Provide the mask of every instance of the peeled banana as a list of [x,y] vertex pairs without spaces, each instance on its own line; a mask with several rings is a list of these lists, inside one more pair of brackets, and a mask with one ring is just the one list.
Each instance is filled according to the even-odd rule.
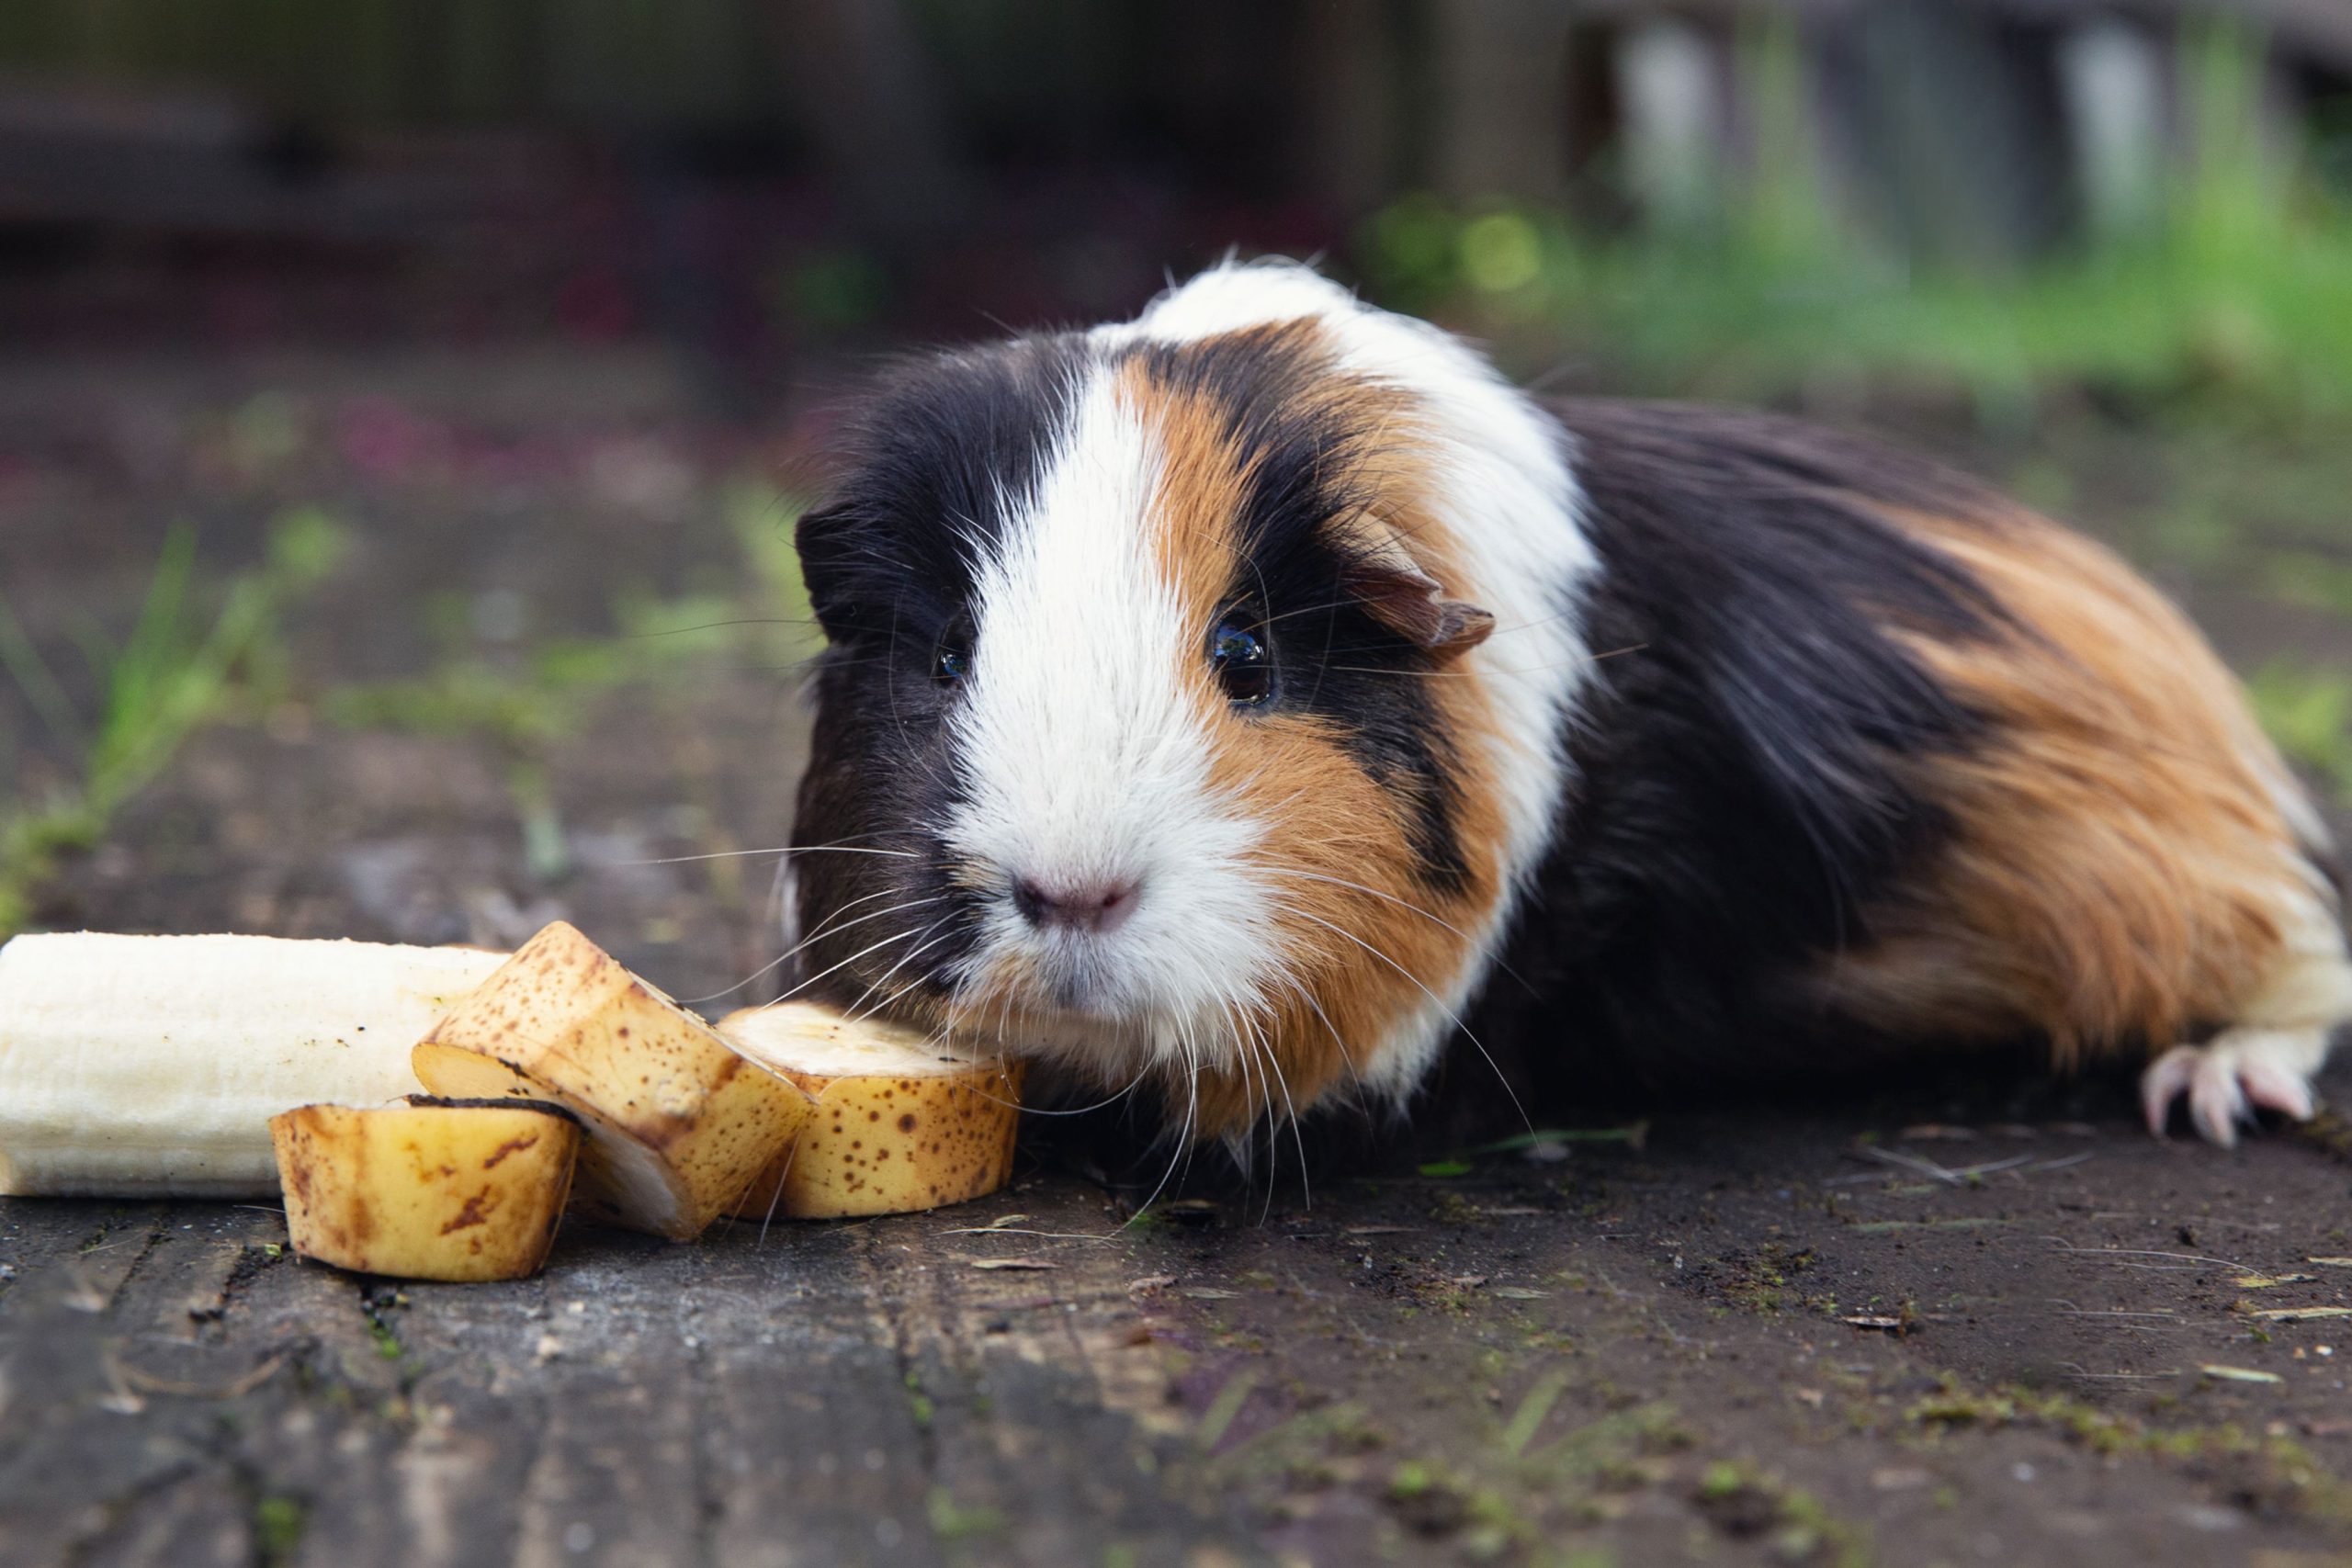
[[268,1119],[293,1107],[323,1100],[365,1104],[396,1099],[414,1088],[408,1052],[442,1012],[501,966],[505,955],[477,950],[231,935],[157,936],[74,933],[20,935],[0,949],[0,1195],[271,1197],[279,1190]]

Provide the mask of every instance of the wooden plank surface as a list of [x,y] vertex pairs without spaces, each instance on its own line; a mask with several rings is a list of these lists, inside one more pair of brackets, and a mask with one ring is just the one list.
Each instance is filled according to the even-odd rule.
[[[1116,1563],[1407,1561],[1896,1562],[1978,1559],[2203,1563],[2258,1544],[2278,1565],[2318,1564],[2352,1547],[2346,1323],[2253,1314],[2352,1302],[2351,1249],[2300,1215],[2343,1212],[2352,1172],[2328,1137],[2268,1137],[2236,1157],[2147,1140],[2119,1103],[2098,1123],[1935,1129],[1883,1145],[1868,1115],[1684,1118],[1651,1129],[1646,1147],[1578,1144],[1567,1160],[1480,1159],[1467,1176],[1329,1179],[1311,1208],[1259,1191],[1120,1228],[1113,1198],[1068,1174],[1035,1174],[999,1198],[936,1213],[831,1225],[729,1226],[695,1247],[576,1228],[537,1280],[478,1288],[363,1280],[284,1254],[280,1217],[262,1207],[0,1203],[7,1285],[0,1304],[0,1562],[7,1563],[527,1564]],[[2030,1157],[1979,1177],[1925,1179],[2010,1156]]]

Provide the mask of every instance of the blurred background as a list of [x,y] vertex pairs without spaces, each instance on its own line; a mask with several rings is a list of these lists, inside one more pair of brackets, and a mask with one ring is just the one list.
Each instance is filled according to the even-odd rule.
[[878,356],[910,345],[1130,313],[1163,284],[1233,250],[1311,255],[1370,296],[1483,338],[1512,373],[1548,387],[1763,402],[1920,443],[2110,538],[2186,602],[2255,685],[2265,720],[2331,800],[2352,792],[2352,4],[2332,0],[10,0],[0,19],[0,923],[510,942],[563,913],[686,994],[731,983],[775,955],[768,848],[785,841],[800,744],[793,673],[811,649],[788,541],[844,396]]

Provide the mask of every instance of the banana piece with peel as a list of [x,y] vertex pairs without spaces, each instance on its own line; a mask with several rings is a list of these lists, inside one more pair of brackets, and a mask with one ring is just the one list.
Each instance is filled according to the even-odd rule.
[[719,1021],[718,1031],[737,1051],[812,1095],[816,1108],[797,1145],[773,1162],[738,1202],[734,1214],[745,1220],[839,1218],[921,1211],[985,1196],[1001,1189],[1011,1178],[1024,1062],[946,1052],[920,1032],[877,1019],[849,1019],[829,1006],[797,1001],[737,1010]]
[[454,1101],[413,1095],[406,1104],[363,1107],[311,1104],[272,1118],[290,1241],[300,1254],[354,1271],[401,1278],[469,1282],[526,1278],[540,1269],[552,1247],[571,1188],[582,1133],[575,1117],[556,1105],[518,1100]]
[[510,1097],[554,1101],[579,1116],[586,1133],[573,1206],[591,1218],[680,1240],[691,1239],[731,1208],[764,1169],[792,1145],[812,1116],[813,1100],[793,1082],[749,1064],[696,1015],[624,967],[572,926],[558,920],[540,931],[493,976],[437,1022],[411,1054],[414,1075],[435,1094],[461,1098]]
[[438,1018],[503,964],[506,955],[480,950],[232,935],[141,936],[81,932],[18,936],[0,949],[0,1195],[226,1198],[275,1198],[279,1190],[269,1119],[317,1100],[368,1105],[396,1100],[415,1088],[409,1051]]

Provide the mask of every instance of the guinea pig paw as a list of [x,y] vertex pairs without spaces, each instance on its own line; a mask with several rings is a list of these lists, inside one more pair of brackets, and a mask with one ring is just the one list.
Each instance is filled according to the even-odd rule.
[[2152,1133],[2162,1137],[2174,1103],[2186,1094],[2192,1122],[2207,1140],[2222,1147],[2234,1146],[2240,1125],[2253,1122],[2256,1109],[2271,1110],[2296,1120],[2307,1120],[2316,1108],[2309,1078],[2319,1064],[2315,1040],[2297,1032],[2233,1031],[2204,1046],[2176,1046],[2149,1066],[2142,1078],[2143,1107]]

